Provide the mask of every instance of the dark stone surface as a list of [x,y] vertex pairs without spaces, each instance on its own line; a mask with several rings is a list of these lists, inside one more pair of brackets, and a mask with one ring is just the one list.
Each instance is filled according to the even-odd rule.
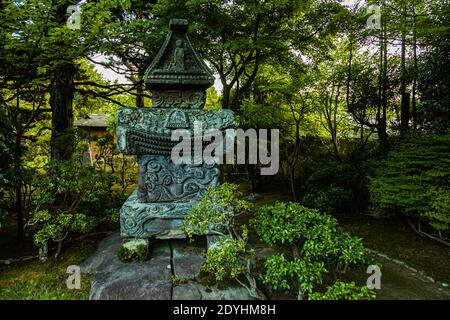
[[[83,273],[93,273],[90,295],[91,300],[122,300],[126,299],[141,300],[175,300],[184,299],[188,300],[209,299],[251,299],[246,290],[240,287],[236,287],[220,290],[215,287],[207,288],[196,281],[200,271],[200,267],[204,261],[203,255],[206,248],[206,240],[201,238],[192,243],[186,240],[156,240],[150,242],[149,255],[149,261],[137,263],[122,263],[117,258],[117,252],[123,241],[118,231],[109,236],[99,243],[98,250],[80,266]],[[173,273],[182,280],[182,284],[172,285],[172,277]]]
[[201,265],[205,262],[204,255],[206,248],[206,243],[205,239],[197,239],[197,241],[189,243],[188,241],[176,240],[171,241],[172,249],[174,271],[177,276],[182,279],[188,280],[189,279],[196,279],[200,273],[200,269]]
[[95,273],[99,271],[104,272],[108,272],[114,269],[122,264],[117,257],[117,251],[122,242],[122,239],[119,232],[115,232],[101,241],[98,246],[98,248],[94,255],[91,256],[80,265],[81,272],[86,273]]
[[97,251],[81,265],[82,272],[94,273],[91,286],[90,299],[95,300],[107,300],[111,299],[118,300],[128,299],[165,300],[170,300],[171,296],[172,276],[170,254],[170,249],[167,241],[159,241],[151,246],[150,258],[148,261],[140,263],[123,263],[118,260],[117,256],[117,252],[122,243],[122,239],[117,231],[102,241],[101,241]]
[[152,259],[144,263],[125,264],[109,272],[105,272],[95,275],[91,285],[90,300],[125,300],[129,299],[138,300],[170,300],[171,296],[171,289],[172,283],[171,279],[170,258],[159,258]]
[[200,284],[196,282],[192,281],[188,281],[188,283],[178,285],[173,287],[173,291],[172,300],[252,300],[252,297],[248,293],[246,289],[242,287],[232,287],[224,289],[219,289],[215,286],[207,288]]

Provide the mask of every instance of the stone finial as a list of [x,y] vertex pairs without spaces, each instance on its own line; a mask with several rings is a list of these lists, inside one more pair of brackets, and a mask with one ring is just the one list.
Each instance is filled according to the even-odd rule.
[[[184,19],[171,19],[169,25],[169,31],[165,41],[161,48],[146,72],[144,79],[147,88],[155,92],[159,95],[161,88],[168,89],[173,88],[182,89],[187,89],[200,92],[204,91],[214,83],[214,77],[212,72],[199,56],[193,47],[187,35],[188,27],[188,21]],[[185,95],[180,93],[180,97]]]

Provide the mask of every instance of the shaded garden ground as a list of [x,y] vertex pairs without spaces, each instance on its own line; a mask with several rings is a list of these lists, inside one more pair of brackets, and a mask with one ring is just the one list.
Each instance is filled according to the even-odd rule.
[[[402,221],[396,218],[380,219],[362,215],[354,214],[343,216],[337,216],[341,226],[352,234],[363,238],[365,246],[370,249],[388,256],[389,260],[375,254],[371,254],[382,266],[382,289],[376,293],[378,299],[450,299],[450,289],[444,285],[450,283],[450,250],[445,246],[416,234]],[[7,259],[15,259],[28,256],[34,256],[38,253],[36,248],[29,240],[18,247],[15,242],[15,230],[13,224],[7,224],[4,229],[0,230],[0,259],[3,263],[0,267],[0,299],[88,299],[90,287],[90,279],[87,275],[82,277],[82,290],[68,290],[65,285],[67,266],[74,264],[78,265],[94,252],[98,243],[107,234],[102,234],[69,243],[65,246],[61,257],[42,263],[35,258],[28,261],[8,263]],[[289,200],[289,193],[275,187],[276,191],[264,192],[255,200],[256,206],[273,203],[277,200]],[[363,286],[368,276],[363,272],[352,272],[347,276],[349,280],[354,280]],[[258,247],[262,244],[252,235],[250,242]],[[392,261],[396,259],[404,262],[409,268]],[[106,229],[115,229],[112,225]],[[429,277],[433,278],[436,282],[430,281]],[[243,217],[244,224],[248,217]],[[242,190],[248,189],[243,185]]]
[[394,259],[402,261],[406,263],[414,269],[421,270],[427,275],[438,281],[450,284],[450,248],[421,236],[412,231],[403,221],[394,218],[386,219],[378,219],[366,216],[358,215],[337,217],[341,226],[353,234],[362,238],[366,247],[383,253]]

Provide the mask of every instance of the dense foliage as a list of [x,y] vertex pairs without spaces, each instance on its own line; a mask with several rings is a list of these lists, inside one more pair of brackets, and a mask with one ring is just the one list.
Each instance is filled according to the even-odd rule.
[[291,257],[287,258],[284,254],[278,254],[271,257],[266,261],[266,271],[262,276],[264,282],[269,283],[276,289],[290,289],[297,281],[298,298],[302,299],[312,294],[317,287],[323,283],[325,274],[330,272],[335,274],[339,272],[346,272],[349,267],[366,267],[369,261],[365,254],[361,239],[353,237],[339,229],[336,219],[315,209],[310,209],[296,203],[277,202],[276,204],[263,206],[256,214],[253,224],[259,236],[269,245],[290,245],[292,249]]
[[398,211],[407,216],[418,218],[429,223],[435,229],[439,231],[448,231],[450,223],[450,163],[449,159],[450,149],[450,135],[424,136],[399,143],[389,153],[387,159],[380,164],[375,174],[370,181],[370,188],[371,200],[381,207]]
[[309,300],[366,300],[375,298],[375,293],[366,287],[357,287],[354,282],[346,283],[338,281],[333,285],[327,288],[326,292],[322,293],[318,292],[313,293],[309,296]]
[[238,191],[238,185],[228,183],[224,183],[219,188],[209,187],[202,200],[199,204],[191,208],[188,215],[184,220],[184,230],[191,238],[194,233],[201,234],[205,234],[205,232],[209,232],[220,235],[226,235],[239,237],[238,232],[235,228],[235,221],[236,217],[250,210],[252,206],[248,201],[242,200],[242,193]]
[[[251,222],[261,239],[269,245],[283,245],[292,247],[292,254],[287,257],[283,254],[277,254],[270,257],[264,263],[265,272],[260,276],[263,283],[269,284],[275,289],[291,289],[296,288],[298,292],[298,299],[303,299],[317,290],[318,286],[325,282],[325,274],[332,273],[345,272],[348,268],[366,266],[369,261],[365,254],[361,239],[355,238],[339,229],[336,219],[315,209],[309,209],[297,203],[278,202],[274,205],[267,205],[260,208]],[[192,235],[192,230],[202,233],[215,234],[214,229],[218,227],[217,218],[222,216],[219,230],[227,230],[231,232],[219,232],[223,237],[209,248],[206,254],[206,261],[201,269],[213,275],[216,281],[223,281],[229,279],[234,279],[247,288],[253,296],[260,298],[262,293],[256,288],[257,283],[251,274],[255,266],[253,260],[255,253],[248,241],[248,230],[245,225],[240,227],[243,233],[238,233],[235,217],[247,210],[249,206],[245,201],[238,198],[237,185],[227,183],[217,188],[210,188],[198,205],[191,210],[185,221],[185,230]],[[342,291],[342,296],[351,299],[353,290],[347,290],[346,286]],[[247,284],[241,281],[242,274],[246,278]],[[362,298],[371,296],[363,293]],[[223,220],[223,216],[232,217]]]
[[27,225],[32,232],[34,241],[41,249],[42,254],[46,256],[49,240],[59,244],[55,256],[60,255],[62,243],[72,232],[87,233],[104,220],[118,220],[118,208],[124,198],[113,194],[112,189],[114,176],[74,161],[52,161],[45,168],[45,174],[36,176],[36,196],[34,200],[35,210],[33,217],[28,221]]
[[[248,230],[246,225],[238,226],[236,218],[243,214],[248,212],[252,206],[250,203],[242,199],[242,193],[238,191],[238,185],[229,183],[225,183],[218,187],[210,187],[198,205],[192,207],[184,220],[183,227],[187,235],[192,239],[193,234],[208,234],[216,237],[213,243],[210,243],[206,256],[206,261],[202,268],[202,270],[212,274],[216,281],[222,281],[227,279],[231,279],[235,280],[248,290],[249,294],[254,298],[263,299],[265,295],[256,287],[256,281],[252,273],[252,265],[251,258],[253,257],[254,251],[247,246],[248,238]],[[243,275],[246,283],[239,278]]]

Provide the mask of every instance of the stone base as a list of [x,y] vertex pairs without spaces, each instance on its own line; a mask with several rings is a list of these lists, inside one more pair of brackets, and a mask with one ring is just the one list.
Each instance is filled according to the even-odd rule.
[[123,205],[120,211],[121,237],[130,238],[146,238],[169,239],[181,239],[187,237],[181,228],[185,216],[188,212],[190,208],[198,203],[197,201],[176,203],[171,202],[165,203],[144,203],[138,202],[137,191],[136,189]]
[[[225,288],[215,286],[207,287],[200,282],[199,278],[201,265],[205,262],[204,253],[206,249],[206,243],[201,238],[190,244],[187,240],[177,240],[155,241],[150,245],[149,259],[143,262],[123,263],[118,260],[117,253],[123,241],[117,231],[99,243],[98,250],[80,265],[82,273],[88,273],[92,275],[90,295],[90,300],[175,300],[179,299],[186,300],[200,299],[205,300],[248,300],[252,299],[244,288],[236,284]],[[175,278],[180,280],[174,283]]]

